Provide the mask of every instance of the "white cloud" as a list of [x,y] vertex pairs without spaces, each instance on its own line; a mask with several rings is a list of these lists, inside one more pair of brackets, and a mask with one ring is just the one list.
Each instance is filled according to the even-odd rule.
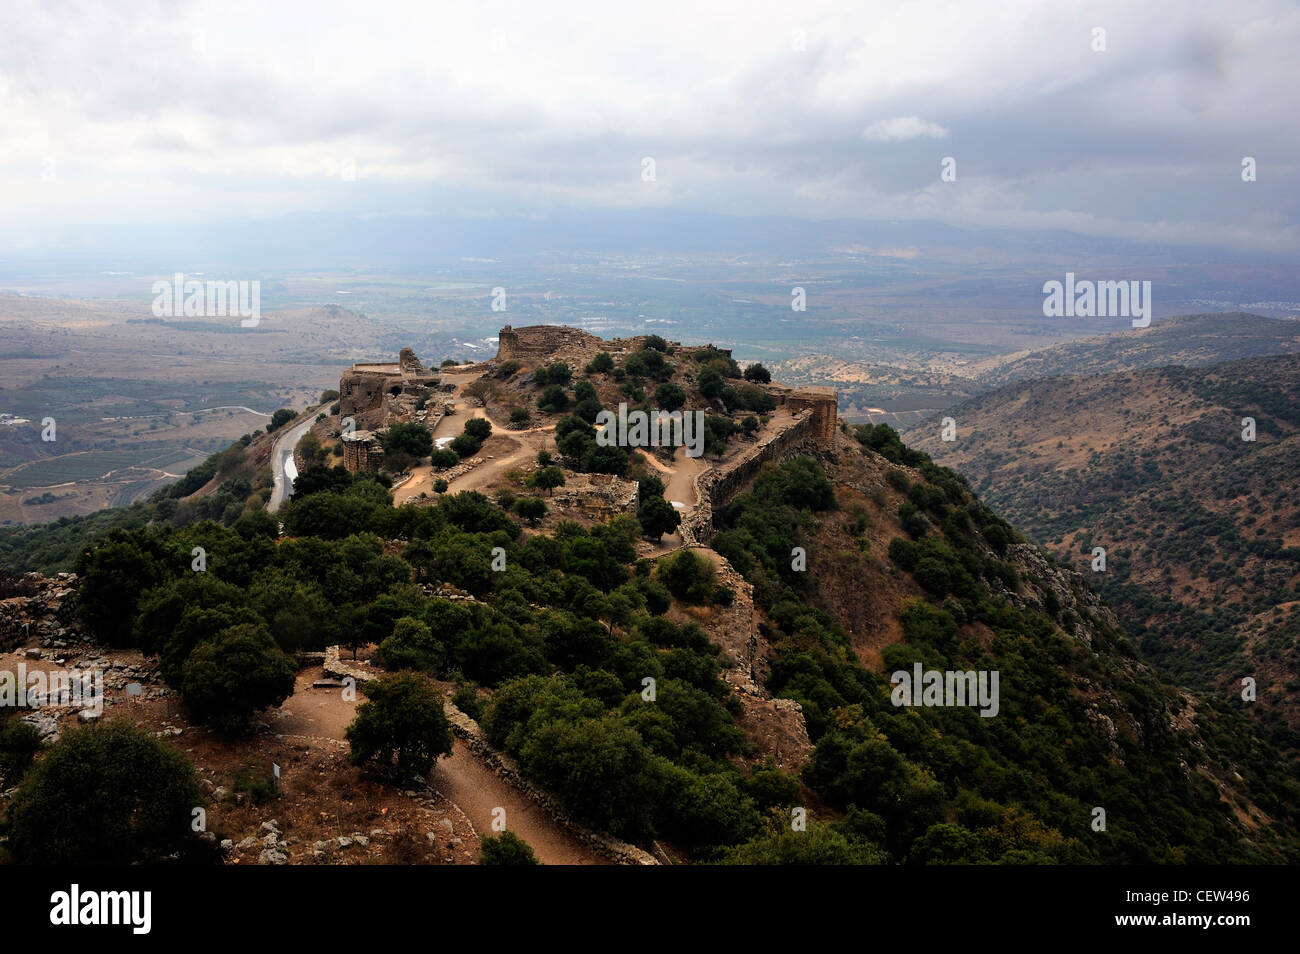
[[940,139],[948,136],[948,130],[937,124],[913,116],[876,121],[861,132],[862,140],[880,142],[900,142],[920,138]]

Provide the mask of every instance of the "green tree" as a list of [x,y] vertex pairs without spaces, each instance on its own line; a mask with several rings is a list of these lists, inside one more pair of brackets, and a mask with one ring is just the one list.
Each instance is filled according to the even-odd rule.
[[681,523],[681,516],[673,506],[662,496],[652,496],[642,500],[636,515],[645,537],[656,541],[660,540],[663,534],[674,532]]
[[684,406],[686,399],[686,392],[679,386],[669,381],[659,385],[655,392],[655,401],[661,409],[672,412]]
[[550,465],[541,468],[530,475],[528,479],[529,485],[545,490],[548,495],[552,495],[554,487],[565,486],[565,477],[562,470],[558,466]]
[[702,603],[708,600],[714,588],[715,568],[707,558],[699,556],[692,549],[684,549],[661,559],[658,566],[658,578],[675,597],[690,603]]
[[241,624],[222,631],[216,638],[197,645],[183,666],[182,697],[194,718],[224,733],[247,731],[252,713],[268,706],[278,705],[292,694],[297,670],[293,660],[277,646],[263,625]]
[[721,395],[726,385],[723,375],[715,369],[707,367],[698,375],[697,386],[703,395],[711,399]]
[[529,521],[530,525],[536,526],[539,521],[547,512],[547,507],[545,501],[537,497],[521,497],[514,502],[514,512],[523,518]]
[[606,352],[599,352],[585,368],[586,373],[590,374],[597,373],[607,373],[613,370],[614,366],[613,360],[610,354]]
[[385,666],[392,670],[407,669],[435,672],[442,668],[446,660],[446,647],[434,637],[430,627],[420,619],[408,616],[397,620],[390,635],[379,644],[378,653]]
[[424,424],[417,422],[405,422],[392,425],[381,437],[381,443],[386,454],[395,454],[404,453],[416,458],[428,457],[432,453],[433,445],[432,435]]
[[396,758],[396,771],[402,779],[427,775],[438,757],[452,753],[453,738],[440,693],[427,677],[409,670],[385,676],[364,686],[368,701],[358,706],[356,719],[347,727],[345,734],[351,748],[351,760],[355,765],[374,764],[385,770],[392,770]]
[[744,380],[759,383],[770,383],[771,379],[771,374],[762,364],[756,362],[745,368],[743,375]]
[[267,433],[269,434],[297,417],[297,413],[287,408],[281,408],[272,413],[270,422],[267,426]]
[[560,385],[554,384],[546,388],[538,400],[538,406],[540,410],[557,413],[562,412],[568,408],[570,402],[568,396]]
[[66,865],[121,865],[158,860],[176,851],[187,852],[197,849],[191,828],[192,810],[207,801],[200,793],[192,764],[184,755],[123,720],[71,730],[36,763],[19,786],[8,809],[9,852],[17,864]]

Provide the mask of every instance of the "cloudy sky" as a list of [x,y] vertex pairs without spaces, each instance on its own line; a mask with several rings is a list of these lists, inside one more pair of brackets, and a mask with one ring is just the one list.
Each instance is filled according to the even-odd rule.
[[[0,248],[33,250],[58,241],[69,227],[248,222],[300,212],[511,217],[636,208],[868,220],[930,220],[967,227],[1066,229],[1089,235],[1278,252],[1300,251],[1296,103],[1300,10],[1294,2],[1169,0],[1082,4],[965,0],[948,3],[727,0],[508,3],[156,2],[71,3],[5,0],[0,19]],[[956,159],[956,182],[940,181],[942,158]],[[1246,156],[1257,161],[1257,182],[1241,181]]]

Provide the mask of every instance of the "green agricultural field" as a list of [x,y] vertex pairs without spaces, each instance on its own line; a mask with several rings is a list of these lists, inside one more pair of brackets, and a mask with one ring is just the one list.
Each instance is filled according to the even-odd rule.
[[143,463],[161,456],[156,449],[129,449],[74,453],[27,463],[0,474],[0,482],[15,488],[30,488],[56,485],[64,483],[95,480],[113,471],[136,466],[157,466]]

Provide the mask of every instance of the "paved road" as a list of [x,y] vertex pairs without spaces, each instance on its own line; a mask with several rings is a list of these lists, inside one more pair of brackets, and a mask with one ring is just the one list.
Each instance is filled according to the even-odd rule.
[[268,512],[275,513],[286,498],[292,495],[293,481],[297,475],[292,460],[294,448],[315,422],[316,417],[327,405],[322,405],[305,413],[302,419],[276,439],[272,451],[272,466],[274,481],[272,494],[267,506]]

